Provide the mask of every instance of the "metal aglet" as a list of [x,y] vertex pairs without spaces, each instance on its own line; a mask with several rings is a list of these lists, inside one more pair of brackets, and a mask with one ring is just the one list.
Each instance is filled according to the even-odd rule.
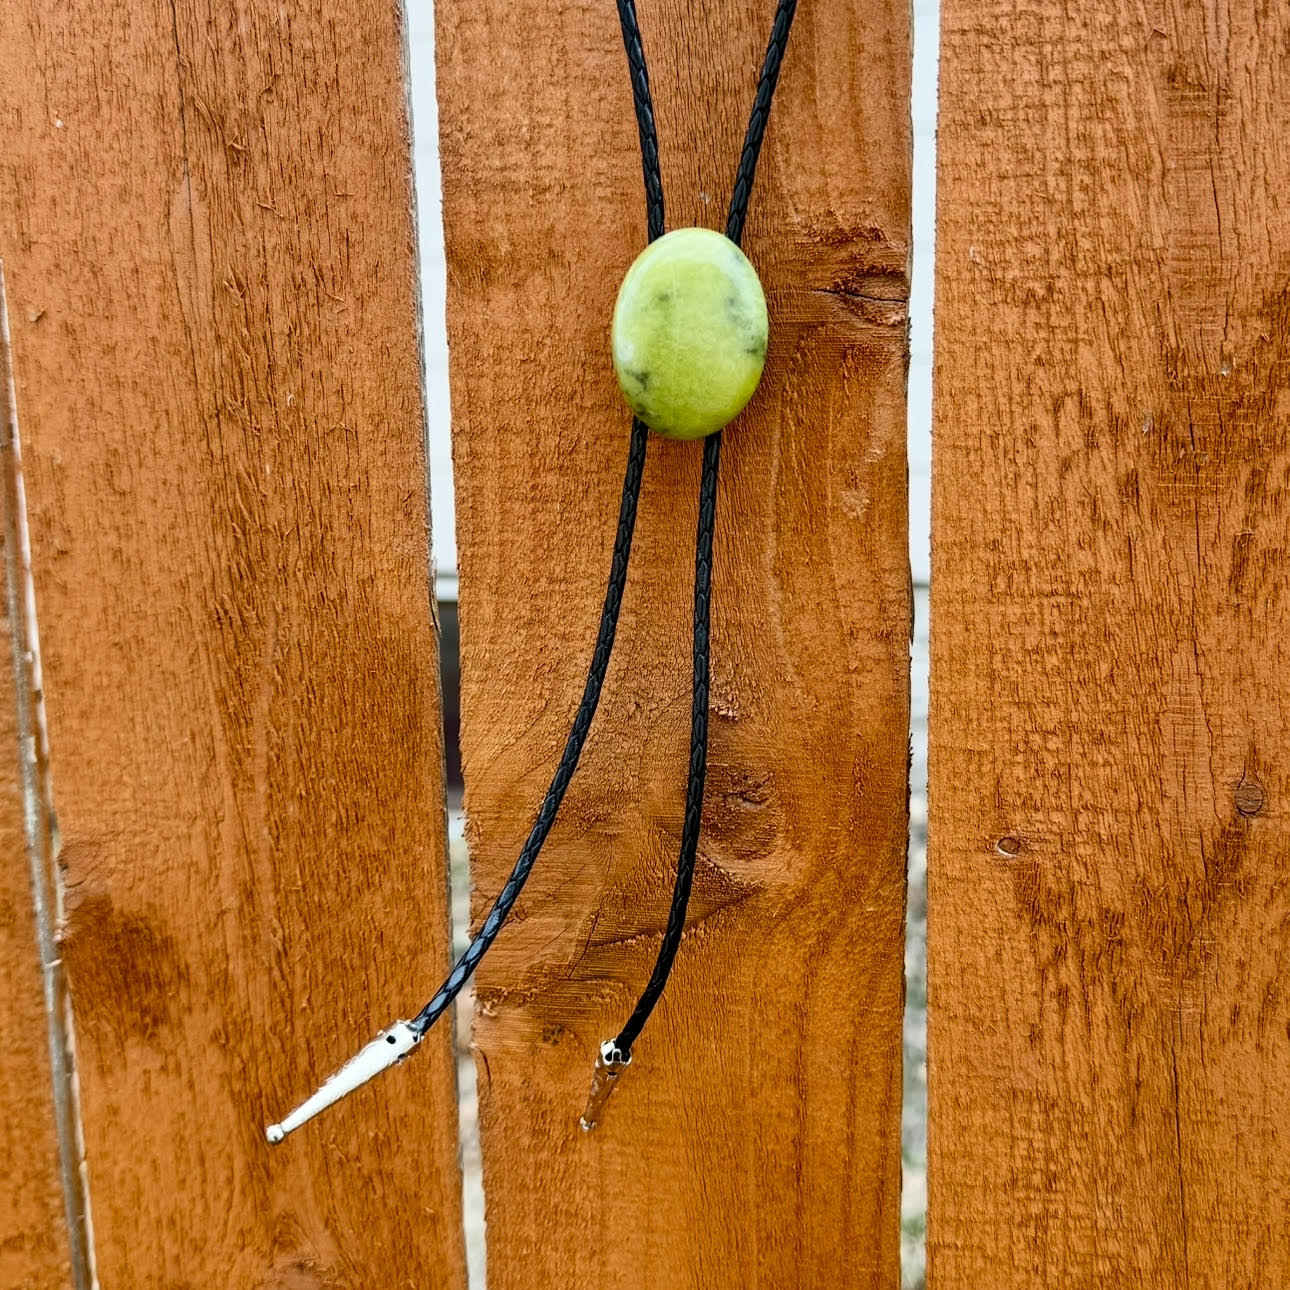
[[583,1132],[591,1132],[597,1125],[605,1104],[623,1072],[632,1063],[630,1054],[625,1055],[618,1049],[613,1040],[602,1043],[595,1065],[591,1087],[585,1109],[580,1121]]
[[383,1030],[348,1062],[327,1079],[317,1091],[279,1123],[269,1125],[266,1130],[267,1141],[274,1144],[282,1142],[286,1135],[388,1068],[401,1062],[424,1037],[412,1028],[408,1022],[400,1020]]

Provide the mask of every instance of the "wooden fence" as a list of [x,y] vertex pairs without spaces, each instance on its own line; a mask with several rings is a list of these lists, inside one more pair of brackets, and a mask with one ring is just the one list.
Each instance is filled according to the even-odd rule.
[[[427,997],[448,963],[447,877],[402,12],[397,0],[10,1],[0,11],[0,238],[4,311],[0,495],[11,658],[0,713],[0,1156],[0,1287],[465,1287],[456,1098],[447,1026],[410,1061],[272,1150],[262,1128],[378,1027]],[[944,3],[939,163],[931,711],[929,1285],[949,1290],[996,1286],[1272,1287],[1290,1284],[1290,875],[1286,819],[1290,600],[1290,12],[1277,3]],[[900,1114],[910,629],[904,398],[910,229],[909,4],[802,0],[746,235],[771,301],[772,350],[762,391],[727,440],[716,549],[711,770],[691,919],[671,987],[600,1130],[577,1128],[593,1059],[645,979],[663,924],[681,824],[689,691],[689,604],[698,453],[685,445],[653,445],[617,651],[587,751],[541,863],[477,984],[476,1040],[491,1287],[888,1287],[899,1285]],[[593,639],[628,431],[605,349],[615,285],[645,238],[638,156],[617,18],[609,0],[437,0],[436,27],[460,563],[461,737],[476,918],[504,879],[559,752]],[[754,0],[641,0],[672,225],[719,222],[770,12]]]

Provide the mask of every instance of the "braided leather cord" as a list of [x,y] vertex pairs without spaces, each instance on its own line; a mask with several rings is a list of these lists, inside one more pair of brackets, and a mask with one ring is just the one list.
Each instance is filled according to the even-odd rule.
[[408,1025],[422,1037],[455,999],[499,933],[520,894],[556,818],[562,800],[574,774],[598,704],[613,647],[626,579],[648,441],[648,427],[634,418],[609,578],[603,603],[598,634],[583,693],[566,745],[529,835],[507,881],[497,897],[480,930],[450,972],[442,987]]
[[705,439],[696,542],[693,626],[693,685],[689,770],[683,831],[669,917],[652,974],[632,1014],[613,1043],[623,1059],[629,1059],[632,1046],[663,993],[683,935],[697,854],[706,777],[709,696],[710,614],[713,541],[718,487],[721,435],[718,431]]
[[[638,417],[633,422],[611,565],[596,642],[583,694],[561,757],[522,851],[480,930],[435,995],[411,1022],[403,1023],[419,1042],[460,992],[503,927],[550,832],[578,762],[596,712],[612,652],[626,580],[649,433]],[[699,838],[706,771],[709,673],[709,633],[713,543],[721,435],[710,435],[705,445],[696,544],[693,651],[693,694],[690,765],[682,843],[668,924],[653,974],[618,1043],[617,1061],[630,1060],[630,1047],[662,994],[683,933]],[[645,59],[633,0],[617,0],[637,119],[646,194],[648,235],[651,242],[664,233],[664,204],[655,125]],[[729,238],[739,243],[772,97],[797,0],[780,0],[738,169],[727,228]],[[293,1113],[296,1127],[347,1092],[335,1089],[336,1081],[350,1069],[347,1065]],[[269,1141],[280,1141],[290,1129],[285,1124],[268,1126]],[[396,1043],[393,1029],[381,1034],[387,1043]],[[358,1082],[371,1078],[370,1070]]]
[[[418,1035],[424,1035],[460,992],[502,928],[522,890],[549,833],[576,768],[599,701],[612,650],[625,583],[649,432],[639,419],[634,419],[614,550],[597,639],[582,698],[562,756],[518,860],[479,931],[430,1002],[409,1024]],[[683,933],[696,860],[706,776],[712,555],[721,442],[719,431],[706,439],[696,540],[693,640],[692,720],[685,820],[669,918],[655,966],[644,993],[615,1044],[625,1057],[663,993]],[[727,225],[727,237],[740,242],[770,108],[798,0],[779,0],[736,176]],[[642,158],[649,242],[663,235],[664,203],[655,123],[647,69],[634,0],[616,0],[629,69]]]
[[634,0],[617,0],[621,31],[627,57],[638,129],[647,209],[647,235],[650,243],[663,235],[664,228],[664,202],[656,127],[654,119],[647,67],[635,7]]
[[[697,527],[693,628],[693,687],[689,774],[682,839],[668,920],[650,980],[614,1044],[620,1059],[630,1061],[631,1049],[663,993],[684,932],[697,854],[706,777],[709,685],[709,661],[712,555],[721,444],[721,431],[706,438]],[[779,0],[738,167],[728,216],[726,235],[738,245],[741,240],[754,179],[772,102],[798,0]]]
[[[611,655],[626,580],[649,433],[643,422],[634,418],[609,578],[603,603],[597,640],[582,696],[566,745],[529,835],[507,881],[499,893],[480,930],[450,972],[442,987],[408,1025],[422,1037],[456,998],[500,932],[522,890],[555,821],[564,796],[576,770],[597,707]],[[633,0],[618,0],[618,8],[631,77],[634,110],[637,120],[646,198],[648,239],[652,242],[664,233],[665,212],[656,130],[646,64]]]
[[737,170],[727,222],[726,236],[739,245],[741,241],[756,170],[773,99],[797,6],[797,0],[779,0]]

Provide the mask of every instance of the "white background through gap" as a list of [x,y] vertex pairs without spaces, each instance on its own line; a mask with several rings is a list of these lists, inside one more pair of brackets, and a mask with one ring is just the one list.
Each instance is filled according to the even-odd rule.
[[[927,607],[930,549],[931,372],[938,0],[914,0],[913,136],[913,274],[911,290],[911,356],[909,376],[910,559],[915,588],[916,636],[913,652],[911,826],[905,1046],[903,1243],[902,1282],[913,1290],[923,1287],[926,1186],[925,1016]],[[427,392],[435,570],[440,600],[455,601],[457,556],[449,423],[448,360],[445,326],[445,270],[431,0],[407,0]],[[471,1290],[484,1290],[483,1206],[475,1109],[475,1078],[467,1040],[471,1001],[464,993],[457,1014],[467,1241]],[[469,905],[460,816],[452,820],[455,940],[464,949]]]

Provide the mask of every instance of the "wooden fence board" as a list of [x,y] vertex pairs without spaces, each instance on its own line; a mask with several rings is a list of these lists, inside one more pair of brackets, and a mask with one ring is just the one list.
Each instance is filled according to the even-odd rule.
[[[897,1285],[903,909],[907,795],[909,589],[904,414],[910,158],[908,5],[803,5],[782,75],[745,243],[768,288],[773,329],[767,377],[748,415],[727,434],[716,538],[711,763],[691,921],[668,992],[596,1134],[578,1130],[596,1048],[623,1022],[659,948],[681,832],[690,706],[690,619],[699,446],[652,443],[617,650],[580,772],[515,917],[480,974],[477,1027],[491,1287],[601,1287],[609,1277],[661,1287]],[[640,168],[627,72],[613,5],[537,0],[442,0],[436,5],[459,547],[463,754],[477,919],[502,883],[536,811],[581,692],[608,566],[629,426],[608,359],[608,323],[618,282],[645,240]],[[670,226],[721,224],[774,5],[731,0],[699,6],[661,0],[639,5],[657,109]]]
[[930,1041],[929,1284],[936,1290],[984,1286],[1265,1286],[1290,1284],[1290,990],[1290,896],[1287,740],[1290,735],[1290,493],[1290,204],[1290,13],[1284,5],[945,2],[942,45],[933,527],[929,1006]]
[[62,944],[73,1000],[99,1276],[104,1287],[462,1285],[454,1079],[446,1029],[408,1064],[274,1150],[262,1127],[438,980],[447,956],[442,757],[430,584],[410,178],[400,8],[383,0],[143,4],[127,0],[59,7],[17,0],[0,11],[0,231],[12,320],[67,918]]

